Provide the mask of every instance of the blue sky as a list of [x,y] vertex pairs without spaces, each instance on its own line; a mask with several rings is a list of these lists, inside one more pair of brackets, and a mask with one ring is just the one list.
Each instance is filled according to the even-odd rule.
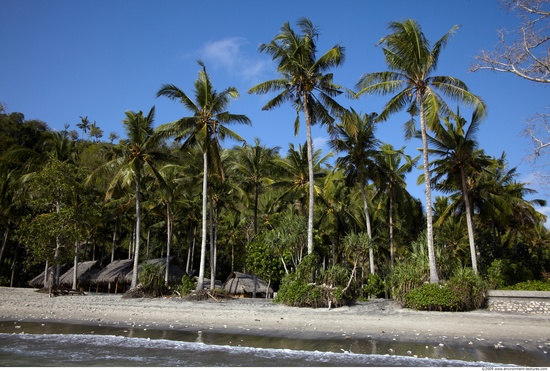
[[[265,112],[260,109],[271,96],[247,95],[248,89],[258,83],[275,77],[275,66],[268,56],[258,52],[258,44],[270,42],[287,20],[297,31],[296,20],[306,16],[320,28],[319,50],[321,54],[337,43],[346,47],[346,62],[334,72],[334,82],[352,89],[362,74],[386,70],[381,48],[374,45],[388,33],[387,23],[411,18],[417,21],[430,41],[435,42],[453,26],[459,24],[459,29],[441,54],[437,74],[460,78],[487,103],[489,115],[483,122],[478,138],[481,147],[492,157],[506,152],[510,165],[518,167],[522,181],[531,182],[534,169],[523,160],[529,153],[530,142],[521,133],[528,118],[548,107],[548,92],[543,86],[509,75],[485,71],[469,73],[468,69],[478,51],[492,49],[497,41],[497,29],[517,27],[518,19],[500,8],[498,0],[447,0],[339,1],[315,0],[245,1],[241,0],[198,2],[164,0],[156,1],[0,0],[0,12],[3,16],[0,63],[0,100],[10,112],[23,112],[26,118],[43,120],[53,129],[62,130],[66,123],[75,130],[80,116],[87,116],[104,130],[104,141],[112,130],[123,136],[122,120],[126,110],[146,111],[156,105],[156,126],[189,115],[182,105],[164,98],[155,98],[156,92],[164,82],[174,84],[190,95],[199,69],[197,59],[203,60],[216,88],[220,90],[234,85],[242,96],[230,106],[230,112],[245,114],[253,121],[253,127],[233,126],[234,130],[251,143],[256,136],[267,146],[280,146],[283,156],[291,143],[305,143],[305,127],[296,138],[293,133],[294,109],[289,105]],[[378,126],[377,138],[396,147],[407,146],[406,153],[416,156],[421,145],[417,140],[405,141],[402,124],[408,117],[403,113]],[[343,105],[364,113],[380,112],[387,98],[365,96],[358,100],[338,99]],[[313,131],[316,147],[328,151],[326,130],[316,126]],[[416,186],[416,172],[408,177],[410,193],[424,201],[423,186]],[[542,190],[536,197],[547,198]]]

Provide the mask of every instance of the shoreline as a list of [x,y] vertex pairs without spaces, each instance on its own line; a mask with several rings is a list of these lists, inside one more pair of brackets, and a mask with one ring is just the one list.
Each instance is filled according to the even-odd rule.
[[274,303],[269,299],[232,299],[216,301],[188,301],[177,298],[158,298],[122,299],[122,295],[87,293],[83,295],[51,297],[32,288],[16,288],[0,287],[0,321],[66,323],[99,326],[123,327],[194,332],[198,331],[237,335],[248,335],[291,339],[349,341],[371,340],[387,343],[414,343],[444,347],[478,347],[530,352],[550,361],[550,315],[501,313],[479,310],[468,312],[424,312],[401,308],[394,300],[376,299],[346,307],[334,308],[297,308]]

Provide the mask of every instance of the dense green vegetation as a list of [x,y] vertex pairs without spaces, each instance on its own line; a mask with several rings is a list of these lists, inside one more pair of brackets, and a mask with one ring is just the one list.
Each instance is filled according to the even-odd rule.
[[[392,24],[392,33],[382,41],[386,55],[393,50],[387,72],[365,74],[358,85],[358,96],[373,93],[394,94],[381,115],[342,109],[334,99],[345,89],[334,84],[330,69],[341,65],[344,49],[337,46],[317,58],[315,27],[307,20],[300,20],[301,35],[285,24],[275,40],[261,47],[277,61],[281,78],[252,87],[251,93],[278,93],[263,109],[270,109],[287,102],[293,103],[298,119],[303,113],[308,131],[312,124],[326,125],[335,153],[325,156],[312,148],[310,136],[305,144],[284,149],[266,147],[260,140],[224,149],[223,139],[243,140],[227,124],[251,124],[246,115],[229,113],[230,100],[239,98],[234,87],[217,92],[203,63],[191,96],[173,85],[162,85],[157,95],[183,104],[191,115],[154,127],[154,106],[148,113],[127,111],[123,123],[126,133],[117,144],[114,132],[105,142],[99,125],[82,116],[77,130],[52,131],[44,121],[25,120],[24,113],[0,111],[0,231],[3,235],[0,253],[0,285],[23,286],[46,267],[95,259],[105,265],[114,259],[135,258],[135,266],[146,259],[173,256],[190,276],[199,276],[197,288],[202,289],[204,277],[223,280],[233,271],[254,272],[278,291],[277,301],[296,306],[339,306],[361,299],[385,296],[394,298],[415,309],[468,310],[481,306],[486,288],[500,288],[530,280],[540,280],[542,272],[550,271],[550,235],[544,226],[545,216],[534,209],[545,202],[530,198],[533,191],[520,181],[515,169],[508,166],[505,155],[493,157],[479,148],[475,135],[482,122],[485,106],[462,82],[451,77],[433,76],[437,59],[450,34],[446,34],[430,50],[419,26],[413,21]],[[442,194],[433,200],[427,191],[427,211],[407,191],[407,175],[420,161],[376,138],[376,124],[404,108],[421,121],[420,131],[411,124],[408,135],[423,138],[422,178],[427,190],[436,189]],[[133,288],[139,280],[152,293],[164,292],[168,277],[149,266],[139,278],[134,268]],[[475,111],[469,121],[440,100],[437,88]],[[410,45],[411,31],[421,40],[416,57]],[[189,293],[193,283],[185,276],[177,290]],[[294,59],[283,53],[292,40]],[[394,85],[393,77],[403,81],[400,86]],[[418,78],[419,70],[431,72]]]

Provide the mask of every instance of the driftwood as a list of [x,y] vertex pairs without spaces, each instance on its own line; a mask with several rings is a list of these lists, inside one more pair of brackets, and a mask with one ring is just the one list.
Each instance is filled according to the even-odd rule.
[[35,292],[45,293],[49,294],[50,297],[54,297],[64,295],[86,295],[86,293],[82,291],[78,290],[75,290],[63,287],[57,286],[51,286],[53,287],[48,287],[39,289]]

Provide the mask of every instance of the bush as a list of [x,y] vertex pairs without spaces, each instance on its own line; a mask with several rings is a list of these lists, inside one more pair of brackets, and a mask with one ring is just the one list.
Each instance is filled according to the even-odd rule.
[[375,274],[369,274],[367,279],[367,283],[363,285],[363,290],[366,297],[372,298],[376,298],[383,297],[385,290],[385,284],[382,278]]
[[313,255],[308,255],[302,259],[295,272],[290,273],[283,278],[275,301],[286,305],[300,307],[311,307],[316,308],[333,306],[338,307],[349,303],[353,301],[353,288],[343,291],[349,279],[349,272],[344,268],[340,266],[335,266],[326,270],[319,275],[319,284],[312,282],[312,278],[316,275],[316,267],[318,263],[318,258]]
[[487,280],[491,289],[500,289],[504,287],[513,285],[520,282],[524,282],[533,279],[533,273],[521,263],[512,262],[510,259],[495,259],[491,264],[487,270]]
[[175,292],[176,291],[181,295],[179,296],[184,296],[190,293],[195,289],[196,285],[196,284],[191,277],[187,275],[183,275],[181,280],[181,284],[176,287],[175,288]]
[[404,296],[404,302],[406,307],[419,310],[456,311],[460,306],[460,301],[456,293],[446,286],[441,286],[438,284],[425,284],[420,287],[414,289]]
[[391,297],[400,302],[404,302],[404,296],[409,292],[416,288],[420,287],[427,281],[429,281],[429,267],[425,264],[418,264],[414,261],[400,261],[395,267],[390,274],[387,281],[387,289]]
[[478,309],[484,306],[485,302],[485,294],[487,287],[487,285],[480,276],[475,273],[472,268],[468,268],[458,267],[453,273],[452,277],[448,280],[447,285],[451,291],[455,293],[459,301],[459,306],[456,310],[465,311]]
[[515,285],[504,287],[503,290],[514,290],[537,291],[550,291],[550,281],[546,280],[547,281],[528,281],[515,284]]
[[143,293],[148,296],[155,297],[162,296],[166,289],[164,281],[164,270],[162,265],[144,264],[141,271],[139,275],[139,280],[142,286]]

